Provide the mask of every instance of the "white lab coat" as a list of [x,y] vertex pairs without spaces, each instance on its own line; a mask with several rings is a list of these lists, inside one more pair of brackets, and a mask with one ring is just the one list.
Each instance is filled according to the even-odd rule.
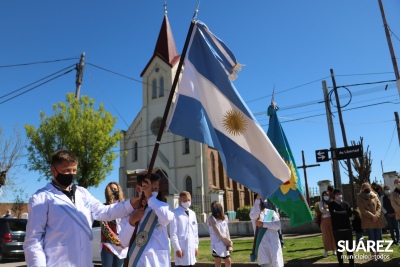
[[[174,218],[170,224],[170,234],[172,245],[174,249],[175,266],[182,265],[194,265],[196,262],[195,249],[198,249],[199,238],[198,237],[198,226],[195,212],[188,208],[189,213],[189,217],[186,213],[185,210],[182,206],[180,206],[174,210]],[[181,258],[176,257],[176,251],[180,251],[181,249],[183,253],[183,257]]]
[[[263,222],[263,228],[268,228],[264,235],[259,245],[258,252],[258,265],[267,264],[272,264],[273,267],[283,267],[284,265],[282,251],[278,234],[278,232],[281,226],[280,221],[279,215],[275,211],[271,210],[273,213],[272,222]],[[260,220],[263,221],[266,213],[268,209],[264,209],[260,214]]]
[[[148,212],[152,210],[155,212],[158,218],[158,222],[143,252],[140,257],[136,267],[162,267],[171,266],[170,253],[170,241],[168,235],[167,225],[172,221],[174,216],[173,212],[169,209],[169,205],[167,203],[160,201],[152,195],[147,202],[148,206],[145,211],[143,216],[138,225],[139,229]],[[124,227],[123,227],[119,235],[120,240],[122,245],[125,247],[129,246],[130,238],[132,237],[135,227],[128,224]]]
[[250,211],[249,216],[251,220],[253,228],[253,231],[255,235],[256,227],[256,221],[259,217],[260,213],[260,199],[256,199]]
[[214,250],[220,257],[226,257],[231,254],[228,252],[227,247],[216,233],[210,223],[210,220],[214,220],[216,222],[216,226],[222,236],[230,240],[230,237],[228,223],[228,216],[225,216],[225,220],[217,220],[211,215],[207,218],[207,223],[209,227],[210,236],[211,242],[210,247],[211,245],[211,254],[212,254]]
[[[91,240],[85,231],[71,217],[61,206],[63,205],[71,207],[77,214],[81,214],[90,229],[94,220],[109,221],[126,215],[134,211],[129,200],[118,204],[105,206],[91,195],[85,188],[77,186],[75,194],[75,204],[62,192],[49,183],[30,197],[28,205],[28,220],[26,230],[26,236],[24,244],[25,258],[28,267],[82,267],[93,266],[92,259]],[[49,194],[43,190],[49,191]]]

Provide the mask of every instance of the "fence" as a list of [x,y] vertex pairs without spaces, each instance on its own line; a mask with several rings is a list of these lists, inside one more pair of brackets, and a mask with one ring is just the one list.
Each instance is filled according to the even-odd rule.
[[201,216],[203,214],[207,214],[211,213],[211,196],[193,195],[192,196],[192,203],[191,208],[196,214],[196,215],[198,222],[204,221],[203,220]]

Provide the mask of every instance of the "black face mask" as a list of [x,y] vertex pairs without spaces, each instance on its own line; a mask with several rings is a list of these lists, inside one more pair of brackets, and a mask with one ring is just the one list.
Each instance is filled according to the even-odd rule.
[[119,191],[113,191],[112,194],[113,192],[114,199],[118,200],[119,198]]
[[372,191],[369,189],[364,189],[363,192],[367,194],[368,194]]
[[212,213],[213,217],[218,218],[219,216],[220,210],[216,207],[214,207],[212,211]]
[[56,179],[58,182],[59,183],[64,186],[67,187],[73,183],[73,182],[76,178],[76,174],[63,174],[59,173],[57,169],[54,167],[58,174],[57,173]]

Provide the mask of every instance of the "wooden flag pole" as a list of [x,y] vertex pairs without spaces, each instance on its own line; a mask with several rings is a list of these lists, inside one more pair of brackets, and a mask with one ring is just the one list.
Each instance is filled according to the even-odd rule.
[[[191,37],[195,23],[195,18],[197,14],[198,8],[197,4],[196,10],[190,25],[181,56],[179,63],[170,92],[167,102],[166,106],[156,140],[151,159],[148,167],[147,174],[146,178],[150,180],[151,175],[154,165],[157,154],[166,123],[166,121],[169,111],[179,78],[182,68]],[[130,247],[134,240],[136,236],[137,231],[139,222],[137,222],[135,226],[135,231],[131,237],[129,247]],[[124,267],[128,266],[129,258],[129,254],[124,261]],[[142,194],[141,201],[144,197],[144,194]],[[142,202],[140,201],[140,207]]]
[[181,72],[184,61],[189,44],[194,26],[195,24],[195,20],[193,19],[190,25],[190,26],[185,42],[184,46],[179,63],[170,92],[164,112],[161,123],[158,133],[156,141],[154,147],[152,155],[148,168],[147,178],[150,179],[150,176],[152,172],[157,155],[159,147],[164,130],[170,107],[171,107],[172,101]]

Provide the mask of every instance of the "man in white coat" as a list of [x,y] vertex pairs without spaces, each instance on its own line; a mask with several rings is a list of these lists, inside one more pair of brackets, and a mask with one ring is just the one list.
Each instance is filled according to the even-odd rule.
[[256,225],[259,229],[258,231],[258,235],[262,235],[262,239],[256,246],[255,252],[256,251],[258,260],[258,264],[263,267],[283,267],[284,265],[282,251],[278,234],[278,232],[281,226],[280,221],[279,215],[274,211],[266,208],[268,200],[266,199],[257,207],[253,206],[255,209],[253,215],[253,219],[258,210],[259,217],[256,221]]
[[[139,208],[132,214],[127,225],[123,227],[119,235],[122,246],[130,248],[124,266],[135,267],[162,267],[171,266],[170,251],[170,244],[167,226],[173,219],[174,214],[170,209],[168,204],[157,199],[159,183],[160,177],[156,174],[152,173],[150,179],[146,179],[147,175],[147,171],[143,171],[137,175],[138,183],[141,183],[142,191],[142,196],[147,202],[147,207],[145,207],[143,213],[139,213]],[[130,241],[135,231],[134,240]]]
[[52,160],[50,170],[53,177],[53,181],[32,195],[28,204],[28,219],[26,230],[26,236],[24,244],[25,258],[28,267],[40,267],[44,266],[51,267],[59,266],[66,267],[81,267],[93,266],[91,245],[92,235],[91,227],[94,220],[107,221],[122,217],[130,213],[134,210],[133,206],[139,206],[139,199],[135,200],[126,201],[113,205],[106,206],[96,199],[84,188],[73,184],[77,172],[78,160],[74,154],[66,150],[58,150],[52,156]]
[[172,244],[175,254],[175,266],[193,266],[196,262],[196,258],[198,251],[199,238],[198,237],[198,226],[195,212],[190,209],[189,208],[191,204],[191,196],[189,192],[184,191],[179,194],[179,205],[174,211],[174,218],[170,224],[170,233]]

